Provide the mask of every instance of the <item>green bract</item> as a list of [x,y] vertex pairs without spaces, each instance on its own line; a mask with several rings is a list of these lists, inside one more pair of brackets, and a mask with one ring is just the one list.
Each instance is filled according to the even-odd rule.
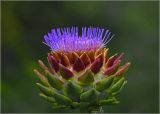
[[120,66],[121,59],[124,54],[123,52],[121,55],[116,54],[108,58],[108,49],[102,48],[104,49],[100,49],[93,51],[92,49],[91,51],[67,53],[63,52],[51,52],[48,56],[49,67],[45,66],[43,62],[39,60],[39,64],[43,71],[44,72],[39,72],[38,70],[34,70],[38,77],[39,77],[40,81],[37,85],[41,91],[40,96],[47,101],[51,103],[53,109],[60,109],[64,108],[67,109],[80,109],[80,112],[93,112],[102,111],[101,108],[102,106],[114,104],[118,104],[119,102],[116,97],[120,92],[124,86],[127,82],[124,76],[124,74],[127,70],[130,64],[129,62],[124,65]]

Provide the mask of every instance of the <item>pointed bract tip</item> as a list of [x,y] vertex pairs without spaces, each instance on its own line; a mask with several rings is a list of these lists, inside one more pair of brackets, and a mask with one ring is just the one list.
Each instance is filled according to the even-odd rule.
[[128,69],[131,64],[129,61],[128,63],[127,63],[119,68],[117,72],[115,74],[116,76],[120,76],[124,74]]
[[91,65],[91,61],[88,55],[84,52],[80,57],[80,58],[83,62],[86,68],[90,63]]
[[85,69],[84,62],[83,64],[82,60],[78,57],[73,66],[73,69],[78,72],[79,72]]
[[99,72],[103,64],[103,63],[102,59],[98,58],[92,63],[90,68],[93,73],[96,74]]
[[74,76],[73,72],[64,66],[62,65],[60,65],[60,70],[59,70],[61,75],[63,78],[68,80],[69,79],[73,77]]
[[85,71],[79,78],[78,76],[78,81],[82,82],[82,83],[86,84],[94,82],[94,74],[89,70]]
[[48,68],[43,62],[42,60],[38,60],[39,65],[42,69],[47,70]]
[[59,70],[59,65],[57,61],[56,60],[52,55],[48,54],[48,60],[50,64],[55,71],[56,72],[60,71]]
[[104,76],[105,75],[109,76],[116,72],[117,69],[121,61],[122,60],[118,60],[118,61],[111,66],[112,67],[106,68],[108,69],[104,72]]
[[61,64],[62,64],[67,67],[71,66],[70,65],[70,63],[68,57],[64,54],[62,54],[61,57]]

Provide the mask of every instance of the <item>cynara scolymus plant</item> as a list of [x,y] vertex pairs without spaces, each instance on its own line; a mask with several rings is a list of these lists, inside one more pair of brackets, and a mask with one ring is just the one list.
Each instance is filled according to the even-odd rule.
[[39,95],[47,101],[50,102],[53,108],[61,108],[76,109],[80,109],[80,112],[88,112],[101,111],[102,106],[107,105],[114,104],[118,104],[119,102],[116,97],[116,96],[122,89],[127,82],[124,76],[130,64],[128,61],[125,65],[120,65],[124,53],[118,55],[117,53],[110,57],[108,53],[110,49],[106,48],[106,47],[109,42],[113,37],[109,31],[110,30],[106,30],[98,28],[86,27],[82,28],[82,31],[78,31],[78,27],[74,27],[70,28],[54,29],[51,32],[44,36],[44,43],[52,49],[48,54],[48,60],[49,66],[46,66],[40,59],[38,62],[43,71],[34,70],[41,82],[37,84],[41,92]]

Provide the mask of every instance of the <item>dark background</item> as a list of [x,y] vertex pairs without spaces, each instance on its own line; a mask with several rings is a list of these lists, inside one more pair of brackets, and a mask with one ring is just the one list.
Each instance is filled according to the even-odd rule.
[[[2,75],[1,79],[2,95],[2,104],[1,106],[2,112],[64,112],[64,110],[52,110],[49,104],[41,99],[38,95],[39,91],[35,84],[38,80],[33,71],[34,68],[38,68],[37,60],[41,59],[46,63],[46,56],[50,49],[42,43],[44,34],[48,32],[53,28],[59,27],[74,26],[82,27],[83,26],[94,26],[109,29],[117,36],[107,45],[110,49],[110,55],[117,52],[119,53],[124,52],[126,53],[123,62],[130,61],[132,64],[127,75],[128,84],[127,85],[118,97],[121,102],[119,105],[104,107],[105,112],[120,112],[145,113],[158,112],[159,103],[158,86],[159,81],[158,74],[158,24],[158,6],[159,2],[126,2],[109,2],[105,1],[97,2],[38,2],[4,2],[3,0],[2,5],[1,21],[2,27],[1,35],[2,39],[1,41],[2,57]],[[65,110],[68,112],[77,112],[75,111]]]

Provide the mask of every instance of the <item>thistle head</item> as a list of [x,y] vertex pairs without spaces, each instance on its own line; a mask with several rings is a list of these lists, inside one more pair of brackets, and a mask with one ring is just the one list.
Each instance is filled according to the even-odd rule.
[[[98,28],[88,27],[90,28],[84,27],[80,30],[76,27],[71,28],[53,29],[51,32],[44,36],[44,43],[50,47],[51,51],[48,55],[48,59],[49,67],[44,64],[40,59],[39,61],[39,65],[45,72],[39,72],[38,70],[34,70],[37,75],[41,81],[42,85],[38,83],[37,85],[40,89],[42,93],[39,95],[46,100],[50,102],[54,103],[53,107],[78,108],[83,108],[82,110],[86,108],[92,111],[95,107],[99,107],[104,105],[113,104],[117,104],[118,100],[114,96],[120,92],[120,91],[126,83],[124,75],[130,66],[129,62],[123,65],[121,63],[124,53],[119,54],[115,54],[110,57],[108,53],[109,49],[106,49],[107,44],[109,43],[114,36],[109,30]],[[85,105],[85,108],[82,107]]]
[[74,27],[70,28],[63,28],[53,29],[51,32],[44,36],[44,43],[51,48],[52,51],[61,52],[74,52],[83,51],[96,50],[101,48],[105,48],[109,42],[113,37],[115,35],[111,35],[111,31],[110,33],[109,30],[106,30],[98,28],[99,27],[95,28],[89,27],[90,28],[85,27],[84,26],[80,32],[78,29],[78,27]]

